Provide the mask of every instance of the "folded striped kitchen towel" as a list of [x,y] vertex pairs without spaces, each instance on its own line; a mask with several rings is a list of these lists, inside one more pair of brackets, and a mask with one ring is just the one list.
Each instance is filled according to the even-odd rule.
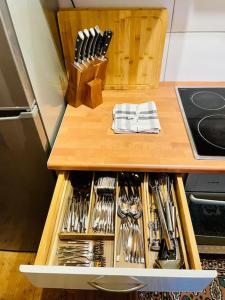
[[122,104],[116,104],[113,109],[113,121],[112,128],[115,133],[132,133],[136,132],[149,133],[159,133],[161,128],[157,113],[156,102],[150,101],[145,103],[137,104],[130,104],[126,103]]

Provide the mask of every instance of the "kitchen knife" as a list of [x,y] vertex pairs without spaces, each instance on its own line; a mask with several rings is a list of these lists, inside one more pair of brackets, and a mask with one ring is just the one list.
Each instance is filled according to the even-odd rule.
[[102,40],[102,47],[100,53],[101,51],[100,55],[101,53],[101,59],[104,60],[106,56],[107,51],[111,41],[112,37],[113,34],[111,30],[110,29],[105,31],[104,32]]
[[96,42],[95,51],[95,55],[97,58],[100,57],[102,46],[103,33],[100,31],[98,35],[97,41]]
[[100,34],[100,30],[97,24],[94,29],[95,33],[95,35],[92,43],[91,50],[91,58],[94,59],[95,57],[96,43],[98,38],[99,32]]
[[93,38],[88,29],[84,29],[84,34],[86,35],[87,39],[87,40],[84,56],[84,60],[87,61],[88,61],[89,54],[90,48],[92,41]]
[[89,36],[89,33],[87,29],[84,29],[83,32],[84,37],[84,41],[83,41],[80,53],[80,59],[83,65],[84,64],[86,67],[84,60],[85,62],[85,53],[86,49]]
[[95,35],[95,30],[92,28],[91,27],[88,31],[90,36],[89,37],[85,52],[85,58],[88,62],[91,57],[91,51],[92,45]]
[[80,54],[84,40],[84,35],[82,31],[79,31],[77,35],[75,49],[74,64],[79,68],[81,68],[80,63],[81,63]]

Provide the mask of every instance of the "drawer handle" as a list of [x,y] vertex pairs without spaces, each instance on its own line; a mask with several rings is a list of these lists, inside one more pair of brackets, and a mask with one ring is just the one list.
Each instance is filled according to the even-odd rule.
[[97,283],[93,281],[87,283],[89,284],[89,285],[99,290],[109,292],[122,293],[126,293],[136,291],[144,287],[146,285],[142,283],[137,283],[137,285],[131,288],[125,289],[110,289],[98,284],[99,283]]
[[225,202],[224,200],[220,200],[206,199],[198,198],[196,197],[192,194],[190,194],[189,198],[191,202],[198,204],[212,205],[225,206]]

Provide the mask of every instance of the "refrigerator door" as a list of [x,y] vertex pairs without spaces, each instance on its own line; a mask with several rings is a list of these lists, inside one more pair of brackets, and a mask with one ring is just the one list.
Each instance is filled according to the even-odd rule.
[[0,39],[1,43],[0,60],[0,110],[7,109],[19,109],[28,108],[32,106],[34,102],[34,96],[24,64],[19,46],[17,40],[8,9],[6,5],[5,1],[0,1]]
[[21,111],[12,111],[6,112],[0,111],[0,207],[0,249],[6,250],[23,251],[36,251],[38,247],[48,210],[55,183],[55,177],[53,173],[48,170],[46,165],[47,157],[46,148],[48,144],[42,125],[37,107],[35,105],[31,112]]
[[67,79],[65,71],[64,64],[61,54],[55,43],[55,36],[58,31],[54,22],[51,22],[50,16],[54,17],[54,12],[50,10],[50,0],[46,0],[49,4],[47,5],[42,5],[40,0],[22,0],[18,1],[12,0],[6,0],[21,50],[33,89],[35,97],[46,132],[51,145],[53,145],[65,108],[65,104],[64,97],[67,85]]

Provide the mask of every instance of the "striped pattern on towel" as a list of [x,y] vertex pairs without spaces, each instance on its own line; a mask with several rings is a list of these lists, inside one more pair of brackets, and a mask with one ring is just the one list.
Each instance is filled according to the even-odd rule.
[[116,104],[113,109],[113,121],[112,128],[115,133],[144,133],[159,133],[161,128],[160,123],[158,117],[156,105],[153,101],[143,103],[139,104],[130,104],[126,103],[122,104]]

